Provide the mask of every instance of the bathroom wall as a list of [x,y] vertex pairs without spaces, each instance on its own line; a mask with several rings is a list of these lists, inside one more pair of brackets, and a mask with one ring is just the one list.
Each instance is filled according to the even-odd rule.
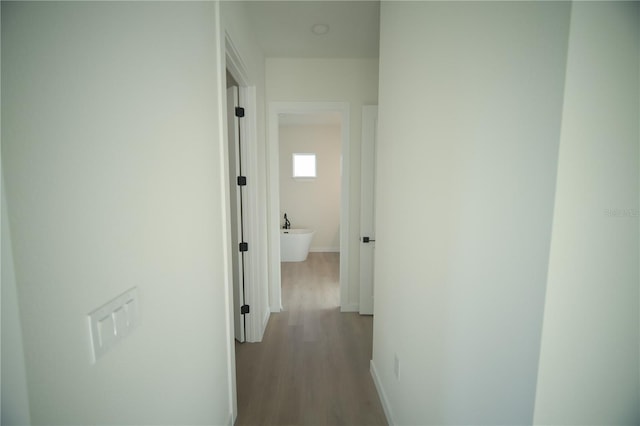
[[[316,231],[311,246],[311,251],[329,251],[338,252],[340,248],[339,228],[340,222],[340,168],[341,146],[341,128],[337,125],[289,125],[280,127],[280,198],[281,218],[286,211],[293,228],[309,228]],[[292,179],[292,153],[316,153],[317,179]]]

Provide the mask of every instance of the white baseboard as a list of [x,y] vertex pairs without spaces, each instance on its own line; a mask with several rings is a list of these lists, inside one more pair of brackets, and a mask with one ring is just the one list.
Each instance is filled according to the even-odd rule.
[[385,414],[388,422],[389,426],[393,426],[396,424],[394,422],[390,404],[378,375],[377,370],[372,359],[370,362],[370,371],[377,391]]
[[359,304],[357,303],[351,303],[353,304],[341,305],[340,310],[342,312],[359,312]]
[[278,313],[282,311],[282,307],[275,306],[271,305],[273,306],[270,306],[270,312],[273,313]]
[[340,248],[338,247],[311,247],[309,250],[309,252],[340,252]]

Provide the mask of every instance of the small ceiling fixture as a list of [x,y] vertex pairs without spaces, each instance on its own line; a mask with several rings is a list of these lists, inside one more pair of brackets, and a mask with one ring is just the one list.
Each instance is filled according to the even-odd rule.
[[312,26],[311,30],[314,34],[319,35],[323,35],[328,33],[329,31],[329,27],[327,24],[323,24],[317,23]]

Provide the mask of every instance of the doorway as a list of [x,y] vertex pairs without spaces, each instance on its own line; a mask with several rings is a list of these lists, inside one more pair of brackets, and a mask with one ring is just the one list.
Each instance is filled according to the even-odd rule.
[[273,102],[269,104],[268,119],[268,140],[269,168],[268,173],[269,213],[268,218],[270,282],[270,298],[271,312],[280,312],[282,308],[282,288],[280,262],[280,229],[282,228],[283,212],[280,202],[280,175],[282,169],[280,155],[280,126],[282,117],[299,116],[334,116],[340,121],[340,173],[339,246],[340,269],[339,273],[340,289],[340,307],[342,311],[350,310],[344,305],[348,299],[349,255],[349,118],[349,104],[338,102]]
[[[279,114],[279,154],[281,238],[281,293],[284,309],[289,310],[297,303],[291,299],[292,294],[303,295],[298,291],[312,283],[318,274],[323,274],[335,284],[324,293],[333,295],[326,298],[335,307],[339,306],[340,199],[341,157],[341,116],[334,112],[306,114]],[[316,265],[316,268],[306,268],[301,262]],[[299,280],[291,279],[294,271]],[[301,284],[292,288],[292,281]]]

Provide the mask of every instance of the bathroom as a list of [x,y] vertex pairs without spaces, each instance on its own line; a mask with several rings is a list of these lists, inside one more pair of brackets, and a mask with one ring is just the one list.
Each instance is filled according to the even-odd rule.
[[316,113],[280,114],[279,119],[280,206],[281,246],[281,261],[286,263],[306,261],[308,253],[340,253],[341,132],[341,121],[340,114],[332,112]]

